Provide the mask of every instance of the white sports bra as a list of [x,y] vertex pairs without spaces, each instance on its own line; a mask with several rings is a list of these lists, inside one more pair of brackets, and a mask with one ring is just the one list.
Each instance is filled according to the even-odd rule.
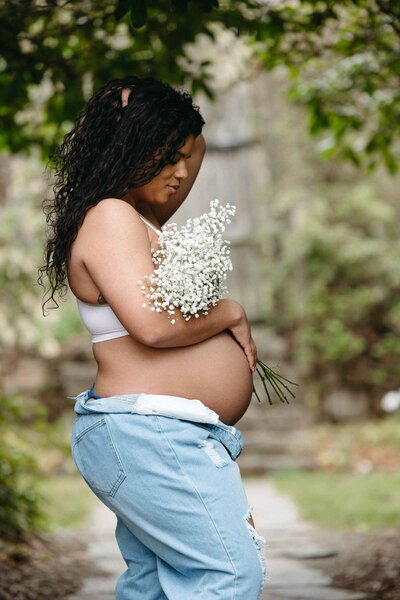
[[[97,304],[95,305],[86,303],[75,297],[81,319],[92,336],[92,343],[100,342],[128,335],[130,334],[124,327],[108,304],[103,305]],[[142,220],[154,230],[158,235],[162,231],[157,229],[143,217],[139,215]]]

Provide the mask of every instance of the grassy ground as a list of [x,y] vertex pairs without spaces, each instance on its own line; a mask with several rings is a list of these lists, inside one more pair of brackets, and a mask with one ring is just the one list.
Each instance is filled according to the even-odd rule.
[[45,506],[46,519],[43,525],[43,530],[48,532],[63,529],[67,529],[78,528],[87,522],[94,499],[94,495],[85,483],[79,474],[59,475],[51,478],[49,477],[38,480],[37,485],[37,489],[42,499],[41,505]]
[[297,470],[288,470],[271,473],[270,477],[281,491],[290,495],[297,503],[304,518],[333,529],[352,530],[361,532],[400,526],[400,437],[398,433],[400,426],[400,414],[395,414],[376,421],[366,421],[342,425],[322,424],[314,426],[312,433],[314,454],[319,469],[315,471]]
[[374,473],[362,474],[315,472],[296,470],[274,472],[270,477],[280,491],[288,494],[297,502],[302,515],[307,520],[315,521],[325,527],[344,530],[367,531],[388,527],[400,527],[400,473]]
[[337,554],[329,559],[323,558],[308,559],[307,564],[325,572],[337,587],[365,593],[373,600],[398,600],[400,575],[400,438],[399,433],[400,413],[375,421],[368,421],[342,425],[323,424],[314,427],[311,433],[313,450],[318,469],[314,471],[298,470],[288,470],[271,473],[270,477],[280,491],[289,495],[295,500],[303,517],[317,525],[322,546],[337,548]]

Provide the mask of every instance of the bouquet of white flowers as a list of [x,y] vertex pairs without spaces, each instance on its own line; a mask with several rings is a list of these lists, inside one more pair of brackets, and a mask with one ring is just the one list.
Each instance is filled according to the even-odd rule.
[[[176,308],[180,311],[186,321],[193,317],[198,318],[202,312],[206,316],[210,307],[216,305],[224,293],[229,293],[225,283],[228,271],[233,269],[230,257],[229,240],[222,239],[222,232],[226,230],[224,223],[231,223],[229,217],[235,215],[236,207],[228,203],[224,207],[219,204],[219,199],[210,202],[210,211],[196,218],[190,218],[179,230],[175,223],[166,224],[159,236],[159,249],[151,249],[153,263],[158,267],[149,275],[144,275],[144,281],[139,279],[138,283],[147,299],[143,304],[144,309],[149,306],[152,311],[167,311],[172,326],[177,321]],[[294,396],[284,382],[293,383],[276,373],[261,361],[256,359],[260,368],[256,369],[262,380],[270,404],[272,404],[271,397],[266,385],[267,380],[282,402],[289,402],[281,386]],[[261,401],[253,385],[253,390],[259,402]]]
[[[231,223],[229,217],[235,214],[236,208],[228,203],[225,207],[219,206],[219,199],[210,202],[210,211],[197,218],[189,219],[179,230],[175,223],[167,224],[159,236],[159,250],[152,249],[152,260],[159,267],[149,276],[144,276],[150,292],[146,292],[146,286],[140,279],[139,283],[151,306],[151,310],[159,312],[165,309],[172,324],[176,323],[175,308],[179,308],[185,319],[189,320],[193,314],[197,319],[201,311],[206,315],[210,306],[214,306],[221,298],[223,293],[229,293],[225,284],[227,272],[233,268],[230,258],[229,241],[223,240],[221,234],[225,229],[224,222]],[[143,307],[148,305],[144,302]]]

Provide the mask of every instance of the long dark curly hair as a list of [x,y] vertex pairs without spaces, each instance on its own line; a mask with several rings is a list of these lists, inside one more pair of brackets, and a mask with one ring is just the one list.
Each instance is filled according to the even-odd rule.
[[[45,288],[42,275],[48,275],[51,294],[42,305],[43,316],[45,304],[52,300],[59,306],[54,296],[57,291],[60,298],[66,295],[68,288],[66,281],[66,266],[72,244],[76,237],[88,209],[107,197],[121,198],[131,189],[145,185],[158,175],[164,166],[171,163],[189,135],[199,135],[205,122],[188,91],[174,89],[169,85],[151,77],[128,76],[121,79],[112,79],[96,91],[75,120],[72,130],[65,135],[61,143],[49,157],[46,167],[55,171],[54,197],[45,199],[42,205],[49,231],[44,253],[44,265],[39,268],[38,284]],[[122,105],[121,93],[124,88],[130,88],[127,106]]]

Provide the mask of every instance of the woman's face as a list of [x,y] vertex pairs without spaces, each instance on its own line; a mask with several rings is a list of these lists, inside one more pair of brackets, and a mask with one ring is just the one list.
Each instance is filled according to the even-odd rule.
[[155,205],[164,204],[175,194],[182,181],[188,177],[188,173],[187,162],[190,158],[192,150],[196,137],[192,134],[186,138],[184,146],[179,149],[174,158],[174,164],[169,164],[165,165],[158,175],[153,178],[149,183],[130,191],[130,196],[134,201],[136,206],[143,204]]

